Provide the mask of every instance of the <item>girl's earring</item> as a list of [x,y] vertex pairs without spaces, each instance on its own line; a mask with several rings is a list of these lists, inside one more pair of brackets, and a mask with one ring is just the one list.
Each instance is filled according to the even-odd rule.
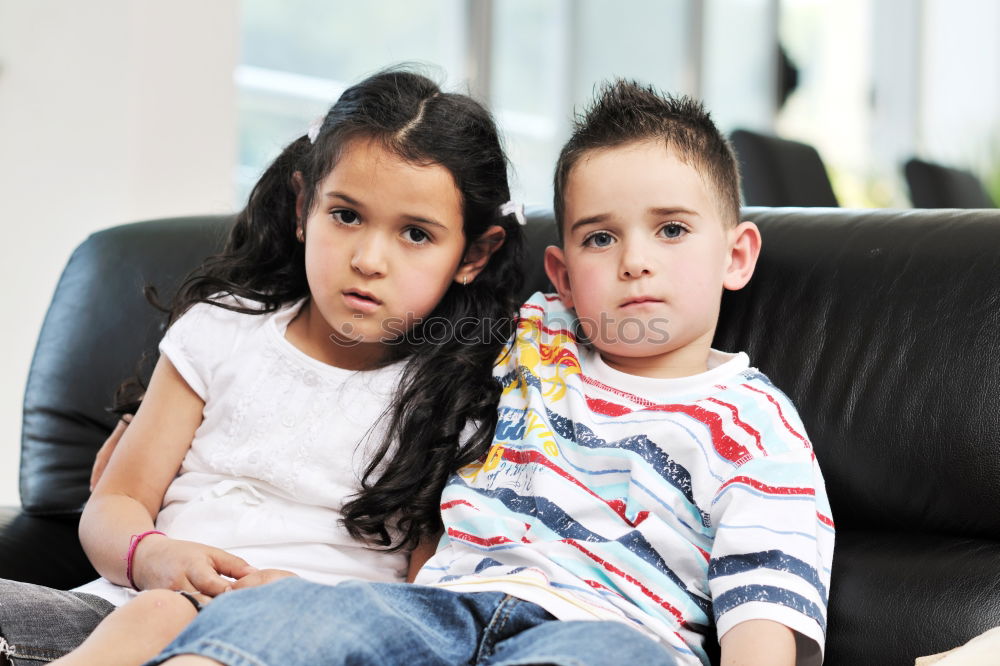
[[467,286],[468,275],[464,275],[463,278],[462,283],[463,287]]
[[304,232],[303,227],[299,226],[298,226],[296,230],[296,237],[299,242],[302,243],[304,242]]

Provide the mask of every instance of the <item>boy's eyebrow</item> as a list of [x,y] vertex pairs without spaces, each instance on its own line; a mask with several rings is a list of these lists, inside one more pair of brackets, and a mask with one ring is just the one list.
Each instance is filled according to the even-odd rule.
[[[352,206],[359,208],[364,208],[362,203],[341,192],[332,191],[325,193],[325,197],[332,199],[340,199]],[[416,215],[404,214],[403,218],[414,222],[427,224],[445,229],[448,229],[445,225],[433,219]]]
[[603,223],[608,220],[611,216],[608,212],[599,214],[583,218],[572,223],[568,231],[571,234],[579,228],[584,226]]
[[650,208],[649,212],[655,215],[666,216],[680,214],[698,216],[699,214],[693,210],[680,207],[664,207],[660,208]]
[[[681,214],[692,216],[696,216],[700,215],[696,211],[682,207],[654,207],[648,209],[648,213],[659,216],[667,216]],[[570,235],[579,228],[588,225],[605,223],[611,217],[611,213],[602,213],[595,215],[586,217],[576,221],[569,228]]]

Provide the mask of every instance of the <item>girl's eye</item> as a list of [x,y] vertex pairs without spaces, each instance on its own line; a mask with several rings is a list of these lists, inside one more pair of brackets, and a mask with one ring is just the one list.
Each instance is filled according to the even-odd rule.
[[671,222],[661,227],[659,231],[665,238],[672,239],[680,238],[682,236],[687,233],[687,229],[681,223]]
[[358,216],[356,212],[348,209],[338,209],[331,212],[332,216],[338,221],[344,224],[355,224],[358,220]]
[[409,227],[404,232],[405,239],[414,244],[424,244],[431,240],[430,234],[418,227]]
[[597,231],[587,236],[583,241],[583,245],[588,247],[601,248],[609,246],[614,242],[614,238],[610,233],[602,231]]

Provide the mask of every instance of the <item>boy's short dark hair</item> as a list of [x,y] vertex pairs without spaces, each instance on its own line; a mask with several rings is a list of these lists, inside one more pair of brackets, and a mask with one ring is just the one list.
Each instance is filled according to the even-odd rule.
[[570,172],[583,155],[592,150],[614,147],[645,140],[663,140],[666,148],[675,150],[679,159],[691,165],[715,189],[716,202],[726,224],[736,225],[740,217],[740,180],[738,164],[728,140],[722,135],[701,103],[688,97],[662,94],[652,87],[633,81],[617,79],[602,85],[592,105],[576,118],[572,135],[561,151],[556,167],[554,179],[554,211],[560,239],[562,235],[565,189]]

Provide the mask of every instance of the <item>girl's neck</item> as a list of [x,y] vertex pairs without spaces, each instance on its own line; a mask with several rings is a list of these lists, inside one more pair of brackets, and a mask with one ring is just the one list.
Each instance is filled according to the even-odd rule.
[[384,363],[388,355],[386,347],[381,343],[350,342],[345,344],[338,340],[331,328],[316,309],[312,300],[308,298],[288,325],[284,336],[294,346],[307,355],[326,364],[343,369],[360,371],[374,369]]

